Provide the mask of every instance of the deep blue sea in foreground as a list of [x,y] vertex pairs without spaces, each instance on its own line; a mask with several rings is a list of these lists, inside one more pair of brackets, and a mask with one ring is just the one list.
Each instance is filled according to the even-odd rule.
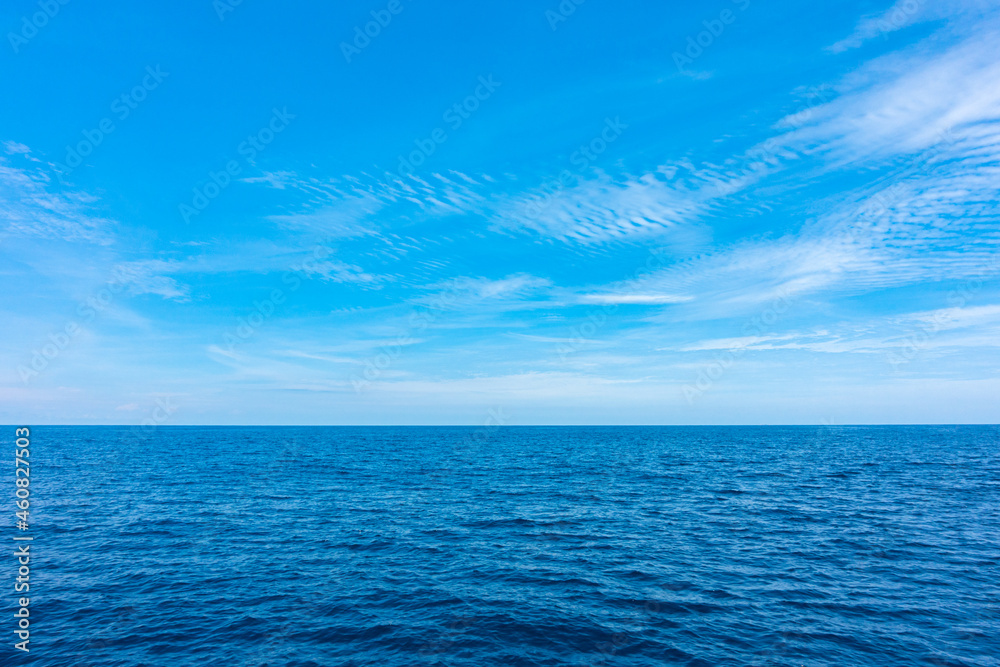
[[[992,426],[936,427],[503,427],[495,430],[458,427],[160,427],[150,432],[122,427],[37,427],[32,430],[32,628],[30,656],[13,650],[13,617],[4,612],[2,664],[200,666],[221,665],[1000,665],[1000,428]],[[0,561],[4,581],[12,581],[15,567],[11,556]],[[13,611],[16,597],[5,583],[4,610]]]

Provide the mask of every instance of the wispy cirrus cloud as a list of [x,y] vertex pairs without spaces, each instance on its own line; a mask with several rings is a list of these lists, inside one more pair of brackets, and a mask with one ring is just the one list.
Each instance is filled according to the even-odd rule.
[[111,244],[117,222],[101,215],[94,209],[100,201],[95,195],[61,186],[23,144],[8,141],[3,145],[7,156],[0,156],[0,221],[6,234],[18,236],[57,239],[74,242],[81,241],[103,245]]
[[641,293],[593,293],[580,295],[580,302],[596,304],[620,304],[624,305],[629,304],[654,305],[682,303],[691,301],[694,297],[684,295]]
[[[873,183],[853,181],[850,188],[799,198],[797,207],[782,213],[802,220],[783,235],[737,240],[666,267],[640,280],[594,286],[585,292],[533,282],[520,275],[499,279],[457,277],[435,283],[431,292],[409,300],[418,304],[446,293],[469,305],[482,302],[563,305],[584,303],[683,306],[688,316],[709,317],[752,309],[768,301],[817,294],[851,293],[970,274],[995,250],[998,232],[995,192],[1000,135],[996,121],[1000,100],[1000,64],[988,46],[998,40],[995,16],[960,37],[924,41],[871,61],[839,80],[814,87],[805,107],[776,121],[762,139],[726,158],[697,163],[688,158],[671,160],[640,175],[608,171],[581,172],[562,184],[523,188],[524,179],[446,172],[408,176],[364,174],[323,181],[286,172],[269,173],[257,180],[274,188],[298,190],[309,197],[299,210],[269,218],[284,228],[328,233],[345,238],[379,238],[383,249],[368,251],[375,257],[398,258],[425,249],[427,242],[391,232],[389,220],[428,221],[463,215],[473,233],[492,231],[515,236],[527,234],[574,247],[655,241],[682,228],[707,228],[731,216],[772,212],[759,196],[759,190],[812,192],[813,183],[861,168],[871,171]],[[900,2],[882,14],[861,19],[851,40],[861,40],[920,21],[946,17],[967,26],[968,8],[928,7]],[[374,285],[385,280],[356,263],[337,260],[316,268],[326,279]],[[446,272],[448,264],[430,257],[413,265]],[[426,289],[419,280],[399,279],[400,287]]]
[[149,294],[159,295],[163,298],[181,302],[188,301],[190,297],[190,288],[165,275],[177,270],[179,263],[166,260],[157,260],[142,260],[119,263],[114,268],[114,272],[118,280],[127,286],[130,293],[134,295]]
[[782,163],[797,161],[799,178],[822,179],[862,164],[872,172],[873,181],[811,201],[796,214],[814,217],[794,231],[777,238],[744,240],[666,268],[617,292],[623,300],[631,293],[690,294],[697,303],[711,303],[710,312],[721,312],[733,304],[758,305],[780,294],[787,298],[828,290],[852,292],[973,275],[995,255],[1000,245],[1000,211],[995,189],[1000,175],[1000,62],[988,45],[1000,40],[993,23],[941,52],[922,45],[872,62],[840,84],[837,99],[816,107],[770,141],[772,162],[767,169],[749,170],[761,177],[743,181],[746,188],[781,170]]
[[493,312],[523,307],[537,307],[543,302],[553,283],[547,279],[525,274],[512,274],[498,279],[462,276],[428,286],[429,293],[414,299],[413,303],[449,310],[468,310],[474,307],[485,307]]
[[705,205],[696,194],[674,179],[676,169],[664,168],[642,176],[614,178],[604,173],[598,173],[596,177],[553,192],[548,192],[543,188],[500,200],[493,215],[494,225],[501,229],[530,231],[559,240],[586,243],[605,242],[650,232],[658,233],[679,224],[693,220]]
[[938,310],[907,313],[892,317],[833,323],[819,330],[792,330],[774,334],[707,339],[659,349],[663,351],[682,352],[712,352],[738,349],[742,351],[768,351],[795,350],[828,354],[852,353],[859,354],[883,354],[888,350],[897,350],[907,344],[916,331],[927,333],[919,342],[922,349],[938,349],[977,347],[1000,347],[1000,304],[989,304],[980,306],[946,308]]
[[788,135],[787,144],[795,150],[823,154],[837,166],[846,165],[856,160],[886,159],[894,155],[916,153],[939,143],[946,135],[980,123],[997,120],[1000,100],[1000,63],[990,47],[1000,36],[1000,19],[995,12],[991,19],[983,21],[962,39],[944,48],[933,38],[874,60],[844,79],[840,84],[841,94],[837,99],[817,108],[810,123]]
[[839,53],[862,46],[866,42],[875,38],[886,36],[890,33],[900,30],[924,19],[929,13],[927,0],[898,0],[892,6],[880,13],[862,17],[858,22],[854,30],[850,35],[827,48],[832,52]]
[[325,280],[340,283],[350,283],[376,287],[381,283],[394,279],[389,276],[370,273],[366,271],[360,266],[337,260],[326,260],[305,264],[302,271],[308,276],[317,276]]
[[891,34],[917,24],[927,22],[960,19],[963,24],[973,22],[995,9],[995,3],[985,0],[898,0],[883,11],[868,14],[860,18],[851,34],[828,47],[829,52],[840,53],[857,48],[875,39],[886,38]]
[[328,234],[338,234],[345,237],[379,233],[383,226],[376,224],[379,214],[391,214],[416,218],[461,214],[481,210],[485,201],[483,181],[457,171],[452,172],[402,176],[388,173],[378,177],[365,173],[324,180],[302,176],[291,172],[271,173],[253,180],[278,189],[295,189],[309,196],[308,200],[293,213],[269,216],[270,220],[282,226],[297,229],[309,229]]

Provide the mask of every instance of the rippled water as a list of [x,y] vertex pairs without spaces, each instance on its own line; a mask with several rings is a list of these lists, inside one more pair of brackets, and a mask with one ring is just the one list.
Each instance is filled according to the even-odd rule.
[[[1000,427],[500,428],[158,428],[152,433],[112,427],[39,427],[32,431],[34,542],[31,665],[999,665],[1000,661]],[[8,627],[3,656],[13,655]]]

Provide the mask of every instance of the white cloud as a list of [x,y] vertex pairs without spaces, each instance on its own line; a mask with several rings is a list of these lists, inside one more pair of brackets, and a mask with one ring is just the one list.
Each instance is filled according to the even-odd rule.
[[611,293],[582,294],[580,300],[584,303],[607,304],[634,304],[649,305],[682,303],[691,301],[693,297],[680,295],[664,294]]
[[503,278],[495,279],[480,277],[457,277],[429,286],[434,292],[414,300],[415,303],[435,308],[454,310],[487,304],[491,310],[501,310],[520,307],[541,305],[539,296],[552,286],[549,280],[526,274],[513,274]]
[[876,38],[886,38],[890,35],[905,28],[921,23],[946,20],[960,25],[960,30],[965,30],[991,13],[996,10],[996,3],[991,0],[899,0],[882,12],[869,14],[860,18],[850,35],[830,46],[828,50],[834,53],[839,53],[856,48]]
[[[697,343],[686,345],[676,349],[683,352],[744,349],[769,340],[773,340],[777,337],[763,336],[747,336],[741,337],[703,340]],[[669,350],[674,348],[660,348],[664,350]]]
[[317,275],[326,280],[338,283],[352,283],[366,285],[374,287],[383,282],[388,281],[389,277],[366,272],[362,267],[337,260],[327,260],[303,264],[303,270],[306,275]]
[[859,47],[867,41],[880,36],[884,36],[918,22],[923,17],[927,14],[926,4],[929,0],[898,0],[893,6],[880,14],[871,16],[866,16],[859,20],[852,34],[846,38],[832,45],[829,50],[836,53]]
[[994,261],[1000,240],[1000,211],[995,189],[1000,176],[1000,59],[992,45],[1000,42],[1000,36],[988,25],[942,53],[923,46],[873,62],[844,82],[838,99],[816,107],[789,124],[798,126],[777,136],[770,142],[771,172],[778,169],[785,155],[809,155],[815,167],[797,178],[816,179],[844,170],[885,165],[891,170],[873,185],[835,194],[808,207],[818,212],[814,221],[776,239],[742,241],[664,269],[630,287],[629,292],[692,295],[705,317],[740,312],[777,298],[785,299],[832,290],[858,293],[877,288],[969,277]]
[[164,298],[183,302],[189,300],[190,287],[180,284],[174,279],[162,274],[176,271],[180,264],[176,262],[153,259],[119,263],[114,268],[116,280],[126,285],[132,295],[151,294],[159,295]]
[[531,230],[556,239],[587,243],[608,241],[650,232],[659,233],[668,228],[692,220],[704,205],[696,194],[689,191],[680,183],[672,182],[674,172],[664,169],[639,177],[627,177],[616,180],[604,174],[568,187],[549,185],[523,195],[500,200],[494,215],[494,223],[499,229]]
[[112,229],[116,223],[95,213],[92,209],[98,199],[84,192],[71,190],[58,186],[46,170],[34,164],[15,165],[11,161],[29,159],[27,146],[8,141],[5,147],[11,158],[0,157],[0,222],[5,233],[18,236],[53,238],[69,241],[84,241],[104,245],[112,243]]
[[30,153],[30,148],[27,146],[18,142],[12,141],[1,142],[6,153],[11,154],[19,154],[26,155]]
[[1000,97],[1000,62],[993,47],[1000,38],[997,20],[985,22],[959,42],[943,49],[937,40],[931,39],[872,61],[841,83],[842,96],[814,110],[811,123],[787,136],[787,144],[796,150],[825,151],[844,163],[923,151],[947,139],[949,132],[962,132],[968,125],[997,120]]
[[993,304],[973,307],[954,307],[911,314],[897,318],[899,322],[931,325],[936,330],[947,330],[994,324],[1000,322],[1000,305]]

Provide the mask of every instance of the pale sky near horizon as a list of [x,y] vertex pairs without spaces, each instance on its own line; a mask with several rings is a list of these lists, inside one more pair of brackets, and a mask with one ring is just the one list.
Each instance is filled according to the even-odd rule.
[[567,1],[455,3],[405,0],[336,3],[205,0],[150,5],[17,0],[2,9],[5,102],[0,113],[0,275],[3,279],[0,422],[112,424],[483,424],[501,414],[506,424],[1000,423],[1000,216],[1000,4],[975,0],[810,3],[753,0],[683,3]]

